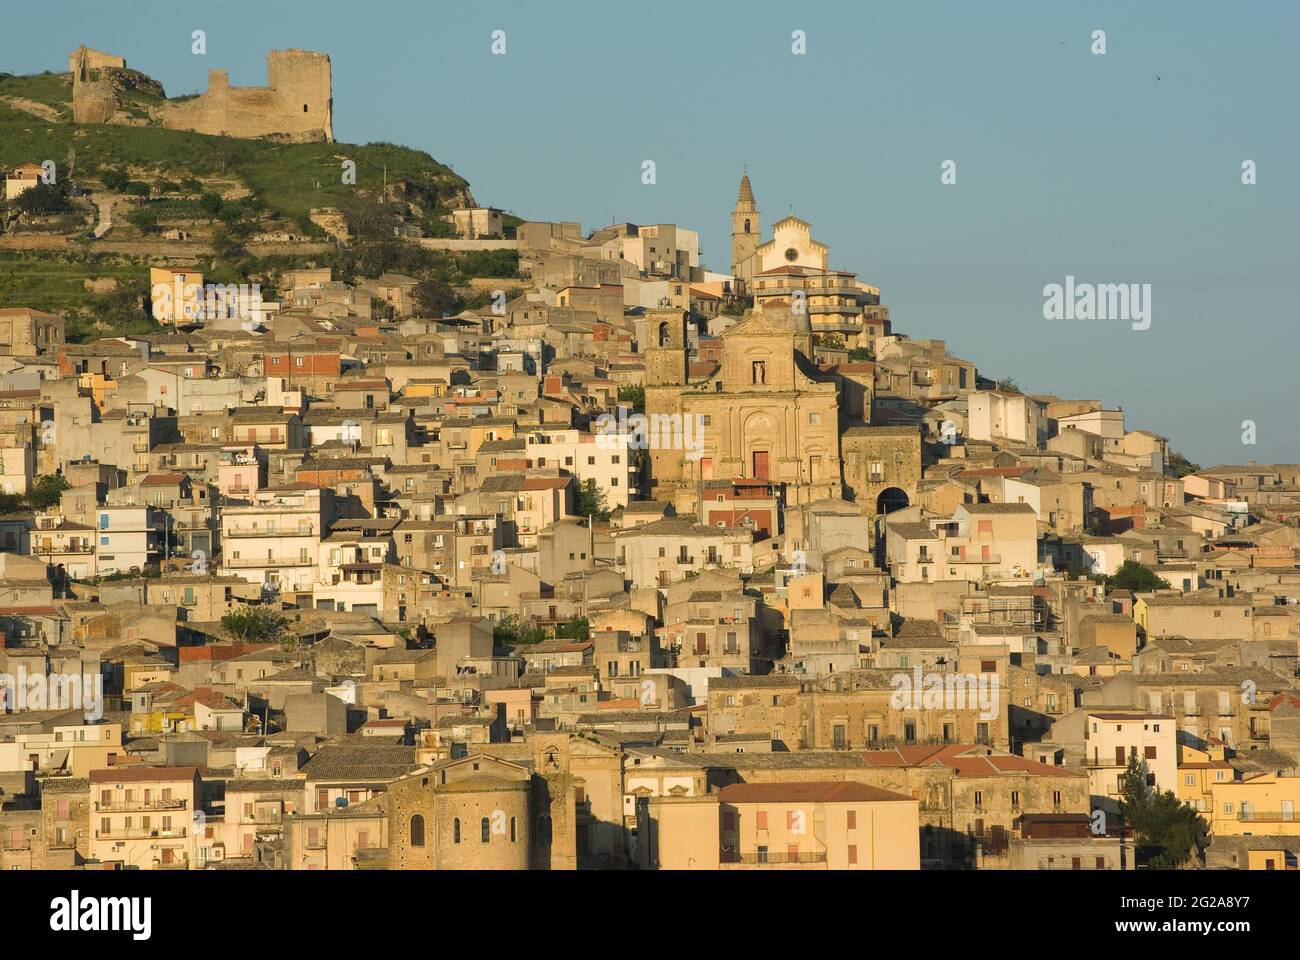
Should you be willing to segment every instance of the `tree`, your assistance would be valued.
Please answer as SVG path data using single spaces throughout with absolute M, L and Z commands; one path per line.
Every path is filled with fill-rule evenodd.
M 67 189 L 64 184 L 52 184 L 38 183 L 37 185 L 26 190 L 11 202 L 19 212 L 31 215 L 44 215 L 67 212 L 71 209 Z
M 287 618 L 268 607 L 257 607 L 244 605 L 225 614 L 221 620 L 221 624 L 226 633 L 236 640 L 248 643 L 268 643 L 278 641 L 282 643 L 295 638 L 289 635 Z
M 1201 468 L 1200 464 L 1192 463 L 1181 454 L 1171 450 L 1168 455 L 1165 471 L 1167 475 L 1180 479 L 1190 474 L 1199 472 Z
M 631 405 L 633 413 L 645 413 L 645 387 L 638 385 L 624 385 L 619 387 L 618 394 L 618 401 Z
M 1148 781 L 1149 775 L 1149 768 L 1145 760 L 1138 757 L 1136 750 L 1132 750 L 1129 755 L 1128 762 L 1120 783 L 1120 805 L 1121 813 L 1127 822 L 1133 823 L 1133 817 L 1141 814 L 1150 801 L 1153 791 Z
M 870 349 L 862 347 L 857 347 L 850 350 L 848 357 L 850 362 L 872 362 L 874 357 Z
M 504 646 L 530 645 L 544 641 L 547 637 L 546 632 L 538 627 L 532 622 L 524 623 L 517 614 L 509 614 L 504 616 L 494 625 L 494 644 L 499 647 Z
M 588 618 L 575 616 L 557 627 L 555 631 L 555 639 L 587 640 L 591 636 Z
M 432 317 L 455 313 L 462 309 L 463 302 L 454 289 L 445 281 L 433 277 L 421 281 L 414 289 L 413 294 L 418 308 L 423 316 Z
M 597 487 L 594 479 L 588 479 L 578 488 L 576 511 L 579 516 L 596 519 L 602 521 L 608 521 L 610 513 L 604 492 Z
M 1161 589 L 1169 589 L 1169 583 L 1157 575 L 1149 568 L 1139 562 L 1132 560 L 1127 560 L 1117 569 L 1116 573 L 1106 578 L 1106 585 L 1109 590 L 1124 589 L 1134 592 L 1150 592 Z
M 1022 394 L 1023 392 L 1017 383 L 1014 378 L 1007 378 L 996 382 L 996 388 L 1001 392 L 1013 394 Z
M 62 492 L 70 488 L 70 484 L 63 476 L 56 474 L 37 476 L 27 496 L 27 501 L 34 510 L 41 511 L 47 510 L 59 503 Z
M 104 168 L 99 176 L 107 190 L 118 193 L 125 192 L 130 182 L 129 174 L 125 171 L 115 168 Z
M 220 215 L 224 205 L 223 199 L 216 193 L 209 192 L 203 194 L 199 199 L 197 203 L 199 210 L 211 220 L 216 218 Z
M 147 207 L 142 206 L 132 211 L 127 217 L 128 222 L 139 229 L 145 234 L 151 234 L 159 231 L 159 223 L 156 214 Z
M 1178 799 L 1172 791 L 1163 791 L 1154 795 L 1143 822 L 1143 829 L 1138 835 L 1144 839 L 1149 858 L 1148 864 L 1151 869 L 1177 869 L 1197 852 L 1204 844 L 1208 829 L 1206 822 L 1194 808 Z
M 1136 853 L 1152 869 L 1176 869 L 1188 860 L 1203 843 L 1209 828 L 1195 809 L 1179 800 L 1172 791 L 1159 791 L 1149 784 L 1149 769 L 1144 759 L 1139 759 L 1135 750 L 1130 753 L 1128 763 L 1120 783 L 1120 809 L 1125 822 L 1134 830 Z

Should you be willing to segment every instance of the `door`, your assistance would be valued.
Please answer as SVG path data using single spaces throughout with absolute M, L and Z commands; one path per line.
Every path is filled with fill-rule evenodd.
M 753 474 L 753 478 L 766 481 L 769 477 L 769 451 L 755 451 L 752 456 Z

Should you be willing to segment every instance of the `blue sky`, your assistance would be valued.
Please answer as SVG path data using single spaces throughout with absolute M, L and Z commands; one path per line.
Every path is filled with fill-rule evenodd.
M 940 338 L 991 377 L 1013 377 L 1028 391 L 1097 399 L 1126 409 L 1129 426 L 1161 432 L 1198 462 L 1300 461 L 1295 278 L 1300 269 L 1300 192 L 1294 167 L 1300 152 L 1293 100 L 1300 87 L 1300 3 L 1279 2 L 840 2 L 537 0 L 467 4 L 406 0 L 244 0 L 107 3 L 47 0 L 8 8 L 0 48 L 0 70 L 22 73 L 61 68 L 78 42 L 119 54 L 177 95 L 202 90 L 209 67 L 227 68 L 234 84 L 265 84 L 265 51 L 290 46 L 324 50 L 334 61 L 335 135 L 347 142 L 392 141 L 424 149 L 469 179 L 477 199 L 534 219 L 579 219 L 589 229 L 612 220 L 677 222 L 700 230 L 709 267 L 729 265 L 729 216 L 742 166 L 748 166 L 766 226 L 793 209 L 831 249 L 832 263 L 880 286 L 899 333 Z M 1044 321 L 1042 288 L 1070 274 L 1083 282 L 1152 284 L 1152 328 L 1136 332 L 1123 320 Z M 189 52 L 194 29 L 207 31 L 207 56 Z M 1258 184 L 1241 185 L 1241 161 L 1256 161 Z M 507 55 L 491 55 L 490 34 L 505 30 Z M 956 161 L 957 184 L 940 184 L 940 164 Z M 1107 54 L 1091 54 L 1091 33 L 1105 30 Z M 640 183 L 645 159 L 656 162 L 657 184 Z M 1257 425 L 1257 445 L 1242 444 L 1242 421 Z M 806 32 L 807 54 L 790 52 L 795 29 Z

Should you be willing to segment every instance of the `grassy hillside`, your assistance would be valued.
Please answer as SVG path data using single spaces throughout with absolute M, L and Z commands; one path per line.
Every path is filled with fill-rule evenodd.
M 424 152 L 390 144 L 287 144 L 209 136 L 151 126 L 84 125 L 46 121 L 4 100 L 32 101 L 49 107 L 70 120 L 71 92 L 69 75 L 44 74 L 23 77 L 0 75 L 0 167 L 52 159 L 65 171 L 75 150 L 75 176 L 93 187 L 100 170 L 129 168 L 136 179 L 234 179 L 240 181 L 273 212 L 289 220 L 302 221 L 312 207 L 348 207 L 378 202 L 385 177 L 390 185 L 403 181 L 410 185 L 406 197 L 428 215 L 439 212 L 469 197 L 469 183 Z M 356 162 L 356 185 L 342 183 L 343 161 Z
M 439 215 L 472 201 L 468 182 L 426 153 L 393 144 L 291 144 L 210 136 L 166 129 L 143 122 L 158 96 L 141 90 L 124 95 L 123 109 L 142 120 L 139 126 L 73 124 L 70 75 L 47 73 L 30 76 L 0 75 L 0 167 L 54 160 L 60 181 L 100 195 L 119 194 L 110 239 L 140 242 L 159 238 L 163 230 L 177 226 L 211 238 L 211 255 L 200 252 L 198 266 L 213 282 L 257 281 L 272 295 L 286 270 L 309 265 L 329 265 L 341 280 L 396 270 L 451 288 L 438 302 L 443 310 L 477 303 L 483 293 L 468 288 L 471 277 L 517 278 L 517 258 L 512 252 L 460 253 L 429 251 L 393 238 L 393 227 L 403 221 L 419 225 L 428 236 L 447 234 Z M 63 232 L 76 237 L 64 252 L 0 252 L 0 306 L 26 305 L 64 315 L 70 340 L 80 340 L 113 332 L 145 332 L 153 323 L 140 307 L 147 290 L 148 257 L 91 252 L 88 224 L 95 218 L 90 202 L 79 198 L 73 211 L 45 221 L 20 220 L 9 225 L 20 233 Z M 282 231 L 327 240 L 325 233 L 308 219 L 311 209 L 325 207 L 341 209 L 351 228 L 352 242 L 326 255 L 259 253 L 247 241 L 254 233 Z M 86 281 L 116 279 L 117 290 L 92 292 Z M 343 183 L 344 161 L 355 161 L 356 184 Z M 0 203 L 0 231 L 4 230 L 4 209 Z
M 141 277 L 141 267 L 131 263 L 88 260 L 79 262 L 70 258 L 0 252 L 0 289 L 6 302 L 62 314 L 74 311 L 87 302 L 86 281 L 109 278 L 125 283 Z

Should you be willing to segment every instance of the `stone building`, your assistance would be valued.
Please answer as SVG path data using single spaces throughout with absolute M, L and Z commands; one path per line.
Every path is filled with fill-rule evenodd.
M 488 756 L 478 754 L 419 769 L 393 783 L 387 791 L 389 830 L 388 865 L 390 869 L 469 869 L 524 870 L 530 867 L 531 829 L 530 804 L 532 793 L 531 775 L 525 766 Z
M 327 54 L 296 49 L 271 51 L 268 55 L 268 85 L 264 87 L 232 87 L 226 70 L 211 70 L 208 90 L 194 97 L 163 100 L 148 112 L 166 128 L 212 135 L 245 138 L 271 138 L 294 142 L 333 142 L 331 62 Z M 117 123 L 139 125 L 142 121 L 133 102 L 130 110 L 123 110 L 123 96 L 142 87 L 152 97 L 161 97 L 163 92 L 158 82 L 127 68 L 124 59 L 82 46 L 69 55 L 69 70 L 73 77 L 73 112 L 77 123 Z
M 769 312 L 755 311 L 722 334 L 721 365 L 703 380 L 688 383 L 685 320 L 679 311 L 655 311 L 659 345 L 647 351 L 646 387 L 652 490 L 656 500 L 673 499 L 678 488 L 695 489 L 709 480 L 743 478 L 782 484 L 789 505 L 841 496 L 838 391 L 833 381 L 819 379 L 810 364 L 812 331 L 806 315 L 776 310 Z M 665 440 L 665 424 L 677 431 Z
M 909 426 L 856 426 L 848 429 L 841 438 L 843 454 L 845 496 L 870 514 L 883 514 L 908 506 L 915 501 L 921 476 L 921 439 L 919 430 Z

